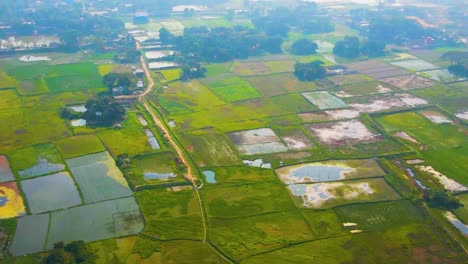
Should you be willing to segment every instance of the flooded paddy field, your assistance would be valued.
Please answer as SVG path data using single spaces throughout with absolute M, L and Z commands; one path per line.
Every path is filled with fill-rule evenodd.
M 81 191 L 85 203 L 95 202 L 124 197 L 131 195 L 132 193 L 126 181 L 121 172 L 117 167 L 113 159 L 108 152 L 100 152 L 102 153 L 93 154 L 67 160 L 67 164 Z
M 72 207 L 81 204 L 81 198 L 73 180 L 70 176 L 68 172 L 64 172 L 55 174 L 32 179 L 21 181 L 21 187 L 26 196 L 31 213 L 36 214 Z

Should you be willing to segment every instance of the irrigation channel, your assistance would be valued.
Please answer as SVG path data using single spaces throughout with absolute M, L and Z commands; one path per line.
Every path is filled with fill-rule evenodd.
M 143 56 L 140 57 L 141 64 L 145 73 L 148 83 L 145 91 L 138 95 L 131 95 L 119 96 L 115 99 L 129 99 L 136 98 L 143 105 L 146 110 L 151 116 L 153 120 L 158 127 L 163 133 L 167 140 L 177 153 L 178 156 L 182 163 L 186 166 L 187 170 L 186 179 L 191 182 L 196 193 L 199 202 L 204 230 L 204 235 L 203 242 L 207 243 L 207 223 L 202 201 L 198 186 L 196 185 L 197 177 L 193 172 L 194 172 L 192 165 L 186 155 L 182 148 L 173 137 L 166 125 L 162 122 L 158 115 L 149 103 L 145 98 L 152 90 L 154 88 L 155 84 L 150 71 L 146 62 Z M 221 257 L 229 263 L 233 263 L 230 260 L 209 243 L 208 245 Z M 141 50 L 141 47 L 138 41 L 136 41 L 136 46 L 137 50 Z

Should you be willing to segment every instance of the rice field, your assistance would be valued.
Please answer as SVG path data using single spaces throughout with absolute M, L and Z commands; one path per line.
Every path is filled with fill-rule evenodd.
M 259 97 L 260 95 L 255 89 L 251 87 L 249 83 L 237 77 L 233 76 L 225 76 L 221 79 L 216 77 L 217 80 L 205 80 L 206 85 L 210 88 L 212 92 L 222 99 L 227 102 L 232 102 L 255 98 Z

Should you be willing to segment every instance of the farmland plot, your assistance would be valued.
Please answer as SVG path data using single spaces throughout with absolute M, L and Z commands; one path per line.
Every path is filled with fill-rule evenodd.
M 350 75 L 339 75 L 328 77 L 328 79 L 338 86 L 345 85 L 349 84 L 360 83 L 368 81 L 368 79 L 361 75 L 357 74 L 354 74 Z
M 288 186 L 288 188 L 298 205 L 307 208 L 327 208 L 345 204 L 360 202 L 371 202 L 392 200 L 396 200 L 400 198 L 398 194 L 386 183 L 384 179 L 380 178 L 381 179 L 374 179 L 358 180 L 350 182 L 330 182 L 311 184 L 293 184 Z
M 297 129 L 293 130 L 282 130 L 281 133 L 281 138 L 285 143 L 289 150 L 302 150 L 307 149 L 313 146 L 313 144 L 301 130 Z
M 376 60 L 370 60 L 368 61 L 357 62 L 349 64 L 345 66 L 351 70 L 360 72 L 369 76 L 375 79 L 409 74 L 407 73 L 409 72 L 398 67 Z
M 67 159 L 92 153 L 95 153 L 105 151 L 105 147 L 104 147 L 99 139 L 94 135 L 82 135 L 80 136 L 76 136 L 63 139 L 54 142 L 57 148 L 63 157 L 63 158 Z
M 302 82 L 297 79 L 293 74 L 287 73 L 283 73 L 281 74 L 277 74 L 265 76 L 254 76 L 245 79 L 256 89 L 261 93 L 266 96 L 272 96 L 290 93 L 315 90 L 317 86 L 310 82 Z
M 351 103 L 348 102 L 349 106 L 350 106 L 356 110 L 361 113 L 370 113 L 377 112 L 385 110 L 400 108 L 404 108 L 408 106 L 401 100 L 396 97 L 389 95 L 388 96 L 376 97 L 372 97 L 366 100 L 368 102 L 359 103 L 361 102 Z
M 314 236 L 312 230 L 299 212 L 295 211 L 289 211 L 270 214 L 266 214 L 241 218 L 210 218 L 209 221 L 210 226 L 209 230 L 209 234 L 212 241 L 222 252 L 235 259 L 243 258 L 253 254 L 268 251 L 272 249 L 293 243 L 310 239 Z
M 288 210 L 294 208 L 294 204 L 291 202 L 290 198 L 284 188 L 277 182 L 264 182 L 266 183 L 261 183 L 241 185 L 237 185 L 225 187 L 207 188 L 202 191 L 203 199 L 207 208 L 207 213 L 210 217 L 231 218 L 261 214 L 272 212 Z
M 7 89 L 9 90 L 0 90 L 0 110 L 8 109 L 12 109 L 22 107 L 22 103 L 21 99 L 18 95 L 15 90 L 11 89 Z
M 231 71 L 236 74 L 242 76 L 248 76 L 263 75 L 272 73 L 272 69 L 267 66 L 267 65 L 260 61 L 247 61 L 245 62 L 235 62 L 231 67 Z
M 186 143 L 189 147 L 189 151 L 191 152 L 199 166 L 219 166 L 236 165 L 240 164 L 240 160 L 237 155 L 236 150 L 229 144 L 228 140 L 225 135 L 213 134 L 207 134 L 198 136 L 190 134 L 186 134 L 181 137 Z
M 378 82 L 368 81 L 369 82 L 364 82 L 340 86 L 338 91 L 334 92 L 333 93 L 339 97 L 342 98 L 357 96 L 362 96 L 372 94 L 376 94 L 387 93 L 392 92 L 392 89 L 386 85 L 382 85 L 382 84 Z
M 36 214 L 63 209 L 81 204 L 81 199 L 74 182 L 67 172 L 60 173 L 22 181 L 21 184 L 22 189 L 26 196 L 31 213 Z
M 453 75 L 446 69 L 441 69 L 437 70 L 434 70 L 424 71 L 423 74 L 428 75 L 430 79 L 441 82 L 448 82 L 452 81 L 463 80 L 463 78 L 459 78 Z
M 319 109 L 323 110 L 340 108 L 344 108 L 348 107 L 348 105 L 340 99 L 336 97 L 325 91 L 319 91 L 317 92 L 312 92 L 302 93 L 303 96 L 314 105 L 318 107 Z
M 210 80 L 210 79 L 203 81 L 213 92 L 215 94 L 227 102 L 233 102 L 248 99 L 259 97 L 260 95 L 255 89 L 251 87 L 249 83 L 235 76 L 229 75 L 221 75 L 222 78 L 218 77 L 214 79 Z
M 394 86 L 404 90 L 412 90 L 424 88 L 432 86 L 435 84 L 432 80 L 416 75 L 405 75 L 401 76 L 390 77 L 379 79 L 383 82 Z
M 350 223 L 349 228 L 363 230 L 365 231 L 386 229 L 395 226 L 401 226 L 413 223 L 422 223 L 423 219 L 423 216 L 417 207 L 407 200 L 400 200 L 396 201 L 384 202 L 377 203 L 361 204 L 342 206 L 334 208 L 334 210 L 341 220 L 346 223 Z
M 391 62 L 392 65 L 398 66 L 410 71 L 421 71 L 435 69 L 441 68 L 438 66 L 430 63 L 420 59 L 414 59 L 412 60 L 403 60 L 399 61 Z
M 176 192 L 166 189 L 141 190 L 135 194 L 144 216 L 146 225 L 143 231 L 144 235 L 164 240 L 175 239 L 192 239 L 201 240 L 203 237 L 203 226 L 200 207 L 196 194 L 193 190 L 183 190 Z
M 266 154 L 271 153 L 286 152 L 287 148 L 280 140 L 278 136 L 272 130 L 268 128 L 264 128 L 260 129 L 246 131 L 236 132 L 229 133 L 228 135 L 231 140 L 236 146 L 241 154 L 243 155 Z
M 328 123 L 317 124 L 307 125 L 306 126 L 315 137 L 322 143 L 330 146 L 351 145 L 359 143 L 368 142 L 376 142 L 382 140 L 382 136 L 370 131 L 364 124 L 357 120 L 353 119 L 353 120 Z
M 70 168 L 70 170 L 82 192 L 85 203 L 89 203 L 124 197 L 132 195 L 132 193 L 125 179 L 119 169 L 116 167 L 115 162 L 107 152 L 103 152 L 101 153 L 93 154 L 67 160 L 67 163 Z
M 18 189 L 16 182 L 9 182 L 7 183 L 0 183 L 0 219 L 4 219 L 16 217 L 20 216 L 25 214 L 26 212 L 22 197 Z

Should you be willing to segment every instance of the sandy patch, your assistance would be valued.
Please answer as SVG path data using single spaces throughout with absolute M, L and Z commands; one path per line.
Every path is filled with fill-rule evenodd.
M 347 222 L 349 223 L 343 223 L 343 226 L 346 227 L 356 226 L 357 224 L 358 223 L 353 223 Z
M 324 112 L 335 120 L 350 119 L 351 119 L 359 117 L 360 114 L 359 111 L 358 111 L 351 109 L 339 109 L 335 110 L 328 110 Z
M 419 113 L 436 124 L 449 124 L 454 123 L 448 117 L 444 115 L 439 112 L 431 110 L 421 110 L 423 111 L 419 111 Z
M 427 101 L 423 99 L 410 94 L 396 94 L 394 95 L 406 104 L 411 107 L 428 104 L 428 102 Z
M 419 165 L 415 167 L 419 170 L 419 171 L 427 173 L 431 175 L 435 178 L 443 185 L 445 189 L 453 193 L 458 192 L 468 191 L 468 187 L 461 184 L 452 179 L 449 178 L 445 175 L 433 169 L 432 166 L 425 166 Z
M 424 163 L 426 161 L 419 159 L 413 159 L 411 160 L 407 160 L 406 163 L 412 165 Z
M 334 182 L 332 183 L 304 184 L 297 184 L 289 185 L 288 187 L 292 194 L 302 198 L 304 207 L 319 208 L 322 204 L 331 199 L 354 199 L 360 196 L 367 196 L 374 193 L 374 191 L 367 182 L 361 183 L 348 183 Z
M 406 104 L 404 103 L 400 100 L 399 99 L 392 96 L 386 96 L 388 97 L 384 97 L 373 99 L 370 103 L 366 103 L 350 104 L 351 107 L 362 113 L 370 113 L 382 111 L 397 108 L 401 108 L 406 107 Z
M 337 145 L 350 144 L 364 142 L 373 142 L 381 140 L 382 136 L 381 135 L 372 133 L 363 123 L 357 120 L 351 120 L 345 121 L 331 123 L 319 124 L 310 125 L 309 128 L 312 134 L 320 140 L 324 144 L 333 146 Z
M 45 56 L 36 56 L 26 55 L 21 57 L 20 56 L 19 60 L 24 62 L 28 62 L 45 61 L 50 61 L 51 59 L 49 57 Z
M 416 144 L 420 144 L 416 139 L 412 137 L 408 134 L 407 133 L 402 131 L 399 131 L 394 134 L 394 136 L 395 136 L 402 139 L 407 140 Z
M 464 111 L 461 111 L 455 114 L 458 118 L 465 120 L 468 120 L 468 111 L 466 110 L 462 110 Z

